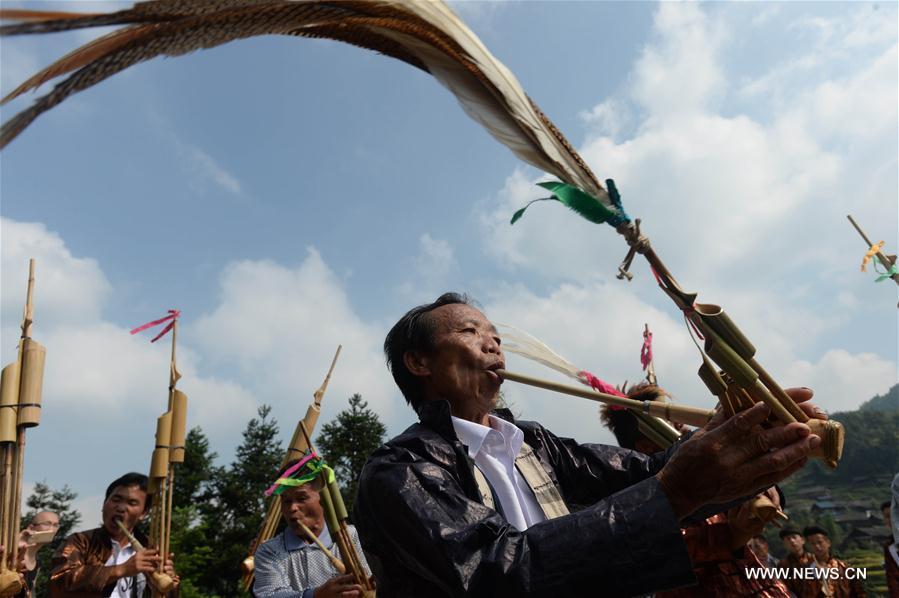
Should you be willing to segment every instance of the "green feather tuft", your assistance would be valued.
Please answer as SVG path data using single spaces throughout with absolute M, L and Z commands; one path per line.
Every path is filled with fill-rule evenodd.
M 556 181 L 536 183 L 541 187 L 553 192 L 553 198 L 559 201 L 586 219 L 594 223 L 601 224 L 618 215 L 604 206 L 595 198 L 575 186 Z

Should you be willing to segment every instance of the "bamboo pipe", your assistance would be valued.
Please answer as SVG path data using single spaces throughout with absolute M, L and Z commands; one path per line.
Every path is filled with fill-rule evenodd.
M 281 464 L 281 470 L 291 460 L 303 455 L 309 447 L 300 425 L 305 425 L 307 430 L 314 429 L 321 411 L 320 407 L 331 377 L 342 349 L 342 344 L 338 346 L 327 373 L 321 385 L 313 394 L 313 403 L 309 405 L 303 420 L 299 421 L 295 429 L 289 445 Z M 273 537 L 281 520 L 280 503 L 280 496 L 273 496 L 266 513 L 262 528 L 251 546 L 250 553 L 241 563 L 241 567 L 244 573 L 243 582 L 248 591 L 253 581 L 255 564 L 253 556 L 260 545 Z
M 616 405 L 672 421 L 698 427 L 704 426 L 714 414 L 714 410 L 702 409 L 680 405 L 675 405 L 650 401 L 639 401 L 533 377 L 504 370 L 496 370 L 496 374 L 501 378 L 524 384 L 609 404 Z
M 306 536 L 319 547 L 328 558 L 339 574 L 343 575 L 346 571 L 346 568 L 342 561 L 335 556 L 320 540 L 301 520 L 297 522 Z
M 850 214 L 846 217 L 870 248 L 874 246 L 874 244 L 868 237 Z M 889 270 L 895 262 L 887 256 L 882 251 L 878 251 L 875 255 L 882 265 Z M 889 277 L 899 285 L 899 275 L 893 274 Z
M 162 593 L 167 593 L 174 587 L 174 580 L 167 574 L 158 571 L 151 574 L 157 590 Z M 121 520 L 117 519 L 116 522 L 118 526 L 132 545 L 136 551 L 144 551 L 146 549 L 126 526 L 122 522 Z
M 363 588 L 363 593 L 366 598 L 373 598 L 375 594 L 375 589 L 365 570 L 357 553 L 346 523 L 347 515 L 339 488 L 336 481 L 332 484 L 328 482 L 326 473 L 323 469 L 321 473 L 322 488 L 319 495 L 324 499 L 323 504 L 330 527 L 332 518 L 337 520 L 338 533 L 336 538 L 342 557 L 349 562 L 349 569 L 357 584 Z M 309 447 L 314 453 L 314 448 L 306 426 L 301 422 L 301 431 Z M 338 514 L 342 514 L 343 518 L 339 518 Z

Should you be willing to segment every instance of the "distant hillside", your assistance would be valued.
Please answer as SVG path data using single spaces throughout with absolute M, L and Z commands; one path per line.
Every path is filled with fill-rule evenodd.
M 859 409 L 861 411 L 899 411 L 899 384 L 892 387 L 885 395 L 880 395 L 876 396 L 862 404 Z
M 866 482 L 884 478 L 891 479 L 899 469 L 899 384 L 890 389 L 886 395 L 873 397 L 855 411 L 832 413 L 830 418 L 843 423 L 846 437 L 842 459 L 837 469 L 832 472 L 816 461 L 795 477 L 795 484 L 799 487 L 822 484 L 829 487 L 866 485 Z

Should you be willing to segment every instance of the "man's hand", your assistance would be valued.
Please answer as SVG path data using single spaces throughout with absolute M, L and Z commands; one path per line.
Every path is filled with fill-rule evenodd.
M 173 581 L 176 588 L 180 585 L 180 577 L 176 573 L 173 561 L 174 553 L 169 553 L 169 558 L 165 562 L 163 568 L 163 572 L 173 579 Z
M 334 577 L 319 587 L 315 588 L 314 593 L 315 598 L 361 598 L 363 590 L 361 586 L 355 583 L 353 575 L 349 574 Z
M 132 577 L 140 573 L 150 574 L 157 570 L 157 566 L 161 559 L 157 549 L 146 549 L 138 552 L 126 562 L 116 566 L 119 578 L 128 577 Z
M 706 504 L 722 503 L 753 494 L 784 479 L 802 467 L 806 462 L 810 451 L 821 445 L 821 438 L 812 434 L 805 424 L 795 423 L 764 430 L 761 425 L 769 415 L 769 409 L 763 404 L 757 404 L 725 421 L 721 416 L 714 417 L 705 428 L 698 431 L 680 447 L 657 476 L 676 516 L 681 520 Z M 810 403 L 806 403 L 813 393 L 808 389 L 791 389 L 787 391 L 806 413 L 820 419 L 826 419 L 826 415 Z

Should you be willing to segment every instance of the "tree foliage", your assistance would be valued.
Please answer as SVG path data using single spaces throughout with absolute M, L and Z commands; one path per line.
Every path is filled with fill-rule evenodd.
M 328 463 L 334 468 L 337 479 L 341 487 L 347 508 L 351 513 L 357 490 L 358 480 L 364 465 L 370 454 L 382 444 L 386 431 L 377 414 L 368 408 L 367 402 L 363 401 L 358 393 L 349 398 L 349 408 L 339 412 L 335 419 L 323 426 L 316 445 Z

